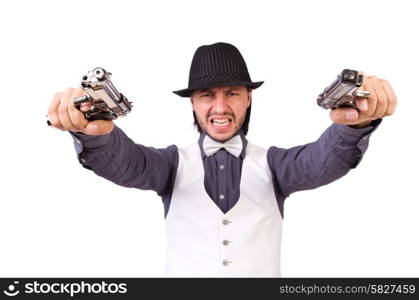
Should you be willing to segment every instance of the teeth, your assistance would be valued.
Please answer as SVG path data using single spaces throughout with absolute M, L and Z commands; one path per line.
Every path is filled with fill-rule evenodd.
M 221 119 L 223 120 L 218 119 L 214 119 L 213 121 L 214 125 L 218 125 L 221 126 L 225 125 L 230 121 L 227 119 Z

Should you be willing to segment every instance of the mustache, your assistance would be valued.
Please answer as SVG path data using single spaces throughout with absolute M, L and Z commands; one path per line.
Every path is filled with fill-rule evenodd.
M 208 121 L 210 117 L 214 116 L 218 116 L 220 117 L 224 116 L 228 116 L 232 117 L 233 121 L 236 121 L 236 118 L 234 114 L 229 112 L 227 112 L 222 114 L 216 113 L 208 113 L 206 118 L 207 120 Z

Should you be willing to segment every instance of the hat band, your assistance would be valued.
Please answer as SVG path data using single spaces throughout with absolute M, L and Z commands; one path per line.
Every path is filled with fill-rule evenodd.
M 218 73 L 197 77 L 192 79 L 189 83 L 189 87 L 190 87 L 203 84 L 217 82 L 217 83 L 228 82 L 233 81 L 248 82 L 250 83 L 251 81 L 250 77 L 246 74 L 242 72 L 230 72 L 226 73 Z

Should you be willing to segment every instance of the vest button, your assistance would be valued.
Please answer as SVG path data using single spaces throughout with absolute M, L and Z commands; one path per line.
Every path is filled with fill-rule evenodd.
M 231 261 L 229 261 L 225 259 L 225 260 L 222 261 L 222 263 L 224 266 L 228 266 L 229 263 L 230 265 Z
M 222 222 L 223 225 L 227 225 L 232 222 L 228 221 L 230 220 L 225 219 L 222 221 Z
M 224 165 L 222 163 L 220 166 L 219 164 L 219 169 L 223 170 L 224 169 Z
M 226 246 L 231 242 L 227 240 L 223 240 L 222 244 L 225 246 Z
M 219 197 L 221 200 L 224 199 L 225 196 L 222 194 L 220 194 Z

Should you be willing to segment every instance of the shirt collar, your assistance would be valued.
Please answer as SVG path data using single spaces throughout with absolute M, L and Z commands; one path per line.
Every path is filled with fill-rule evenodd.
M 245 136 L 242 131 L 243 130 L 239 130 L 235 135 L 230 138 L 232 138 L 238 135 L 240 136 L 242 143 L 243 146 L 242 149 L 240 156 L 241 158 L 245 158 L 246 153 L 246 149 L 248 142 Z M 204 139 L 207 135 L 206 132 L 202 131 L 201 132 L 198 141 L 199 146 L 201 153 L 202 158 L 207 157 L 203 148 L 203 143 Z M 210 136 L 207 137 L 211 138 Z

